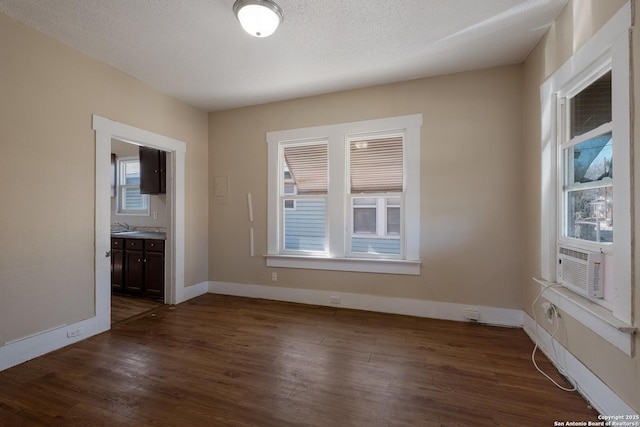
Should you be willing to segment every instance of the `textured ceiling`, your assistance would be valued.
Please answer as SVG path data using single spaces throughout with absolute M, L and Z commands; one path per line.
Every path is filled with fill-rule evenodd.
M 276 0 L 285 13 L 284 22 L 273 36 L 261 39 L 251 37 L 242 30 L 231 11 L 234 0 L 0 0 L 0 12 L 21 22 L 90 56 L 107 63 L 167 93 L 208 111 L 232 108 L 430 76 L 521 62 L 540 39 L 550 24 L 566 4 L 566 0 Z

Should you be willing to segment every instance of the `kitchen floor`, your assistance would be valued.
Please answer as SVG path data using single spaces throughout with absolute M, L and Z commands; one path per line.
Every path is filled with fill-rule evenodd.
M 117 295 L 111 295 L 111 323 L 112 325 L 131 319 L 135 318 L 141 315 L 150 313 L 161 308 L 164 304 L 163 302 L 149 299 Z

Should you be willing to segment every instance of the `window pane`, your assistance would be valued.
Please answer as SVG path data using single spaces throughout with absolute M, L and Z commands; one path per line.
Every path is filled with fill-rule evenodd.
M 357 197 L 359 198 L 354 198 L 353 201 L 354 206 L 371 206 L 375 207 L 377 202 L 376 198 L 363 198 Z
M 400 255 L 400 239 L 367 238 L 365 237 L 352 237 L 352 253 L 386 255 Z
M 595 137 L 564 150 L 565 162 L 569 170 L 573 169 L 573 178 L 568 172 L 568 181 L 564 184 L 582 183 L 602 180 L 607 177 L 612 178 L 612 132 Z
M 384 138 L 361 140 L 351 140 L 350 145 L 350 193 L 368 193 L 403 192 L 403 137 L 389 137 Z
M 284 195 L 295 195 L 296 193 L 295 182 L 294 182 L 290 172 L 285 163 L 284 168 Z
M 122 210 L 146 210 L 147 208 L 148 196 L 140 194 L 139 187 L 122 187 Z
M 284 199 L 284 249 L 298 251 L 325 251 L 325 199 Z M 295 209 L 286 209 L 291 202 L 295 202 Z
M 124 176 L 122 182 L 125 185 L 140 185 L 140 166 L 139 161 L 125 161 L 124 164 Z
M 377 209 L 374 207 L 369 207 L 365 208 L 361 207 L 354 207 L 353 218 L 353 232 L 356 234 L 376 234 L 377 215 L 376 213 Z
M 387 206 L 387 235 L 400 235 L 400 207 L 393 207 Z
M 400 197 L 387 197 L 387 206 L 400 206 Z
M 570 132 L 571 138 L 585 133 L 601 125 L 612 121 L 611 98 L 611 73 L 610 71 L 575 96 L 570 100 L 571 120 Z
M 586 190 L 573 191 L 567 192 L 567 228 L 564 234 L 569 237 L 596 242 L 613 242 L 613 195 L 612 186 Z
M 288 170 L 293 184 L 294 184 L 298 194 L 302 195 L 319 194 L 327 194 L 328 182 L 328 166 L 327 143 L 318 143 L 316 144 L 292 145 L 284 147 L 285 172 Z
M 292 195 L 296 194 L 295 191 L 295 185 L 292 183 L 285 183 L 284 186 L 284 195 Z

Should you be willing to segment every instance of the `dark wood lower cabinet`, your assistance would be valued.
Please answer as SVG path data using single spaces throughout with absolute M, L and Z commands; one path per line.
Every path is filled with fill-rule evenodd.
M 144 291 L 144 270 L 143 265 L 144 255 L 143 251 L 131 250 L 125 250 L 125 279 L 123 288 L 125 293 L 136 295 L 142 295 Z
M 147 297 L 157 299 L 164 299 L 164 275 L 165 271 L 164 248 L 164 240 L 112 238 L 112 254 L 111 258 L 112 290 L 116 293 Z
M 111 260 L 111 271 L 112 287 L 113 291 L 118 292 L 123 292 L 124 274 L 124 251 L 122 248 L 123 240 L 125 239 L 112 239 Z M 119 242 L 114 242 L 116 240 Z
M 147 252 L 146 255 L 144 268 L 145 270 L 145 294 L 150 297 L 157 298 L 162 298 L 164 294 L 164 253 Z
M 164 240 L 145 240 L 144 272 L 145 282 L 145 296 L 159 299 L 164 297 L 164 287 L 165 283 L 164 266 L 165 262 L 164 251 Z

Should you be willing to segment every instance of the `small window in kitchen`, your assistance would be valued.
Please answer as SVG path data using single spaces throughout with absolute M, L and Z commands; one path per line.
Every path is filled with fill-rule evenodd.
M 138 158 L 124 158 L 118 159 L 117 196 L 117 213 L 129 215 L 149 215 L 149 196 L 144 194 L 140 194 L 140 163 Z

